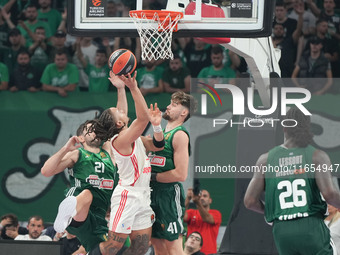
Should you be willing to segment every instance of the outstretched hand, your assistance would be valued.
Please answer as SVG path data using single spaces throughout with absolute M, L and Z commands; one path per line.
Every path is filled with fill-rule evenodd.
M 132 78 L 130 74 L 129 74 L 126 76 L 122 75 L 117 77 L 119 78 L 119 79 L 123 81 L 126 86 L 131 90 L 131 89 L 138 88 L 137 81 L 136 82 L 137 71 L 135 71 L 134 75 Z
M 68 151 L 72 151 L 77 149 L 81 147 L 81 145 L 77 136 L 72 136 L 68 141 L 65 146 Z
M 152 125 L 156 126 L 160 125 L 162 118 L 162 113 L 158 107 L 157 103 L 156 102 L 153 108 L 153 104 L 150 104 L 149 113 L 149 119 Z
M 114 86 L 118 89 L 126 87 L 125 86 L 124 82 L 118 77 L 120 76 L 115 75 L 111 70 L 110 73 L 110 77 L 108 78 L 113 86 Z

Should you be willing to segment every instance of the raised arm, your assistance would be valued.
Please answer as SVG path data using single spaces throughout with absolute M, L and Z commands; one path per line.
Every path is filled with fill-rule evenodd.
M 155 103 L 155 107 L 151 104 L 149 109 L 149 113 L 150 123 L 152 124 L 154 133 L 153 138 L 149 137 L 141 137 L 144 145 L 147 151 L 159 151 L 163 149 L 165 144 L 164 138 L 164 134 L 161 126 L 162 114 L 157 105 L 157 103 Z
M 162 183 L 183 182 L 186 180 L 188 174 L 189 154 L 188 148 L 189 144 L 189 138 L 187 134 L 183 131 L 177 131 L 174 136 L 172 146 L 173 144 L 174 154 L 174 162 L 175 168 L 169 171 L 168 171 L 161 173 L 157 173 L 156 178 L 157 181 Z
M 75 44 L 76 49 L 76 53 L 77 57 L 79 60 L 84 69 L 86 69 L 88 64 L 87 60 L 86 60 L 82 51 L 80 43 L 81 37 L 77 37 Z
M 303 21 L 303 17 L 304 11 L 303 7 L 300 6 L 298 10 L 296 10 L 296 11 L 298 15 L 297 25 L 296 28 L 293 33 L 292 36 L 294 42 L 296 45 L 302 33 Z
M 61 149 L 47 160 L 41 169 L 41 172 L 44 176 L 49 177 L 57 174 L 61 172 L 65 169 L 69 167 L 72 167 L 78 159 L 79 155 L 79 151 L 77 149 L 82 146 L 80 144 L 76 144 L 80 142 L 79 141 L 77 136 L 72 136 L 68 141 Z
M 111 71 L 110 72 L 110 76 L 108 79 L 110 80 L 111 84 L 117 88 L 117 103 L 116 107 L 121 111 L 122 111 L 127 114 L 128 112 L 128 106 L 126 97 L 125 86 L 124 82 L 116 75 Z
M 118 77 L 125 83 L 125 85 L 129 88 L 135 104 L 136 118 L 129 127 L 121 132 L 118 137 L 114 142 L 114 146 L 122 153 L 131 153 L 131 145 L 135 140 L 141 136 L 147 125 L 149 121 L 148 110 L 145 100 L 143 96 L 138 87 L 136 79 L 137 71 L 135 74 L 132 78 L 129 73 L 128 77 L 122 76 Z
M 246 193 L 244 199 L 244 204 L 246 208 L 254 211 L 260 213 L 264 214 L 264 204 L 262 200 L 260 200 L 261 195 L 264 191 L 265 183 L 264 175 L 262 172 L 262 165 L 266 165 L 268 156 L 268 154 L 264 154 L 259 157 L 259 158 L 256 164 L 256 165 L 260 171 L 254 173 L 253 177 L 250 182 L 246 191 Z
M 306 2 L 309 8 L 314 15 L 318 18 L 320 16 L 321 12 L 321 11 L 316 5 L 313 0 L 306 0 Z

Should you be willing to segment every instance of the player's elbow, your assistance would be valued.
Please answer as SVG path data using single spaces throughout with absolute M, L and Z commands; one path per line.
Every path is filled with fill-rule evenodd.
M 176 179 L 177 179 L 178 182 L 185 182 L 187 178 L 187 174 L 179 174 Z
M 323 192 L 322 193 L 323 196 L 327 203 L 332 204 L 332 205 L 335 204 L 339 204 L 340 201 L 339 200 L 340 196 L 338 191 L 333 188 L 329 188 Z
M 257 201 L 258 200 L 253 197 L 249 196 L 245 196 L 244 200 L 244 204 L 246 208 L 251 210 L 256 205 Z

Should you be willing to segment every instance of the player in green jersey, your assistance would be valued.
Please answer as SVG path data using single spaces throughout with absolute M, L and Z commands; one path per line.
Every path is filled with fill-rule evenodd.
M 70 178 L 71 186 L 66 193 L 66 197 L 60 205 L 54 227 L 57 232 L 62 232 L 67 228 L 68 232 L 77 236 L 87 251 L 89 251 L 96 245 L 103 241 L 107 240 L 106 236 L 108 231 L 107 222 L 105 218 L 106 213 L 110 206 L 111 197 L 118 178 L 116 176 L 117 170 L 114 164 L 114 160 L 109 141 L 104 143 L 100 140 L 96 138 L 95 134 L 90 128 L 92 125 L 93 121 L 88 121 L 78 128 L 76 136 L 71 137 L 64 147 L 46 161 L 42 169 L 42 174 L 48 177 L 61 172 L 66 168 L 70 169 Z M 118 98 L 123 98 L 126 102 L 125 86 L 111 71 L 109 80 L 117 88 L 118 94 Z M 77 143 L 81 143 L 83 148 L 80 147 Z
M 96 139 L 94 133 L 88 131 L 92 121 L 87 121 L 78 128 L 76 136 L 71 137 L 65 145 L 55 154 L 48 159 L 42 168 L 42 174 L 48 177 L 59 173 L 69 168 L 71 187 L 66 190 L 66 197 L 60 205 L 54 227 L 57 232 L 62 232 L 66 229 L 72 234 L 76 235 L 86 250 L 90 250 L 94 245 L 105 239 L 108 230 L 105 218 L 106 212 L 109 208 L 111 196 L 114 188 L 114 180 L 116 173 L 116 169 L 112 161 L 110 152 L 105 145 L 101 146 L 101 141 Z M 79 143 L 84 146 L 80 149 Z
M 244 200 L 245 206 L 254 211 L 265 214 L 266 221 L 273 224 L 273 236 L 280 255 L 298 254 L 302 255 L 325 254 L 333 254 L 333 246 L 330 236 L 329 230 L 323 221 L 327 208 L 326 202 L 340 209 L 340 194 L 335 188 L 333 184 L 330 170 L 332 166 L 328 155 L 323 151 L 317 149 L 310 145 L 313 136 L 310 131 L 310 118 L 296 108 L 292 108 L 287 112 L 286 119 L 294 119 L 298 125 L 294 127 L 284 127 L 285 141 L 282 145 L 275 147 L 268 152 L 260 156 L 256 164 L 261 171 L 255 173 L 247 189 Z M 261 201 L 261 193 L 265 191 L 265 202 Z
M 163 118 L 168 121 L 167 125 L 164 131 L 165 143 L 164 149 L 153 154 L 150 161 L 152 168 L 151 186 L 152 190 L 151 195 L 151 205 L 156 215 L 156 220 L 153 225 L 152 234 L 152 243 L 157 254 L 163 254 L 176 255 L 183 254 L 182 242 L 184 207 L 185 200 L 184 191 L 181 182 L 185 181 L 187 177 L 188 171 L 190 144 L 188 131 L 183 126 L 183 124 L 197 108 L 197 102 L 192 96 L 181 91 L 172 94 L 171 101 L 163 115 Z

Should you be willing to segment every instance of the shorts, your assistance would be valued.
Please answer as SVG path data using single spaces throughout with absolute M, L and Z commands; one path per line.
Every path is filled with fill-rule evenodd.
M 273 227 L 273 234 L 276 246 L 278 251 L 280 255 L 292 255 L 296 254 L 303 255 L 333 255 L 335 247 L 333 243 L 330 238 L 330 232 L 328 228 L 324 223 L 323 218 L 315 216 L 310 216 L 310 217 L 295 219 L 296 220 L 280 221 L 275 221 Z
M 89 251 L 93 249 L 95 245 L 99 244 L 99 243 L 107 240 L 107 236 L 108 228 L 107 222 L 105 218 L 106 214 L 105 203 L 102 197 L 97 194 L 96 190 L 95 193 L 90 185 L 87 189 L 92 193 L 93 197 L 93 201 L 90 208 L 87 219 L 85 221 L 81 226 L 75 227 L 69 226 L 66 230 L 70 233 L 77 236 L 77 237 L 86 250 Z M 72 187 L 65 190 L 65 196 L 76 196 L 80 194 L 86 187 Z M 99 207 L 95 206 L 95 202 L 101 206 Z
M 112 196 L 111 201 L 111 212 L 110 217 L 109 230 L 117 233 L 130 234 L 132 231 L 146 229 L 151 227 L 155 219 L 155 215 L 153 211 L 150 206 L 151 201 L 150 198 L 150 188 L 125 187 L 118 185 L 115 189 Z
M 183 220 L 185 208 L 185 202 L 184 191 L 182 185 L 178 183 L 174 184 L 168 185 L 153 185 L 152 189 L 151 198 L 152 199 L 151 206 L 154 211 L 156 216 L 156 220 L 153 225 L 152 232 L 152 238 L 165 239 L 169 241 L 173 241 L 178 239 L 180 234 L 183 234 L 184 230 L 183 224 Z
M 73 227 L 69 226 L 66 230 L 71 234 L 76 235 L 79 240 L 86 250 L 86 251 L 90 251 L 99 243 L 107 240 L 106 236 L 108 231 L 107 224 L 105 217 L 102 219 L 98 217 L 94 216 L 97 215 L 91 211 L 91 208 L 88 214 L 88 215 L 88 216 L 84 223 L 81 226 L 77 227 Z

